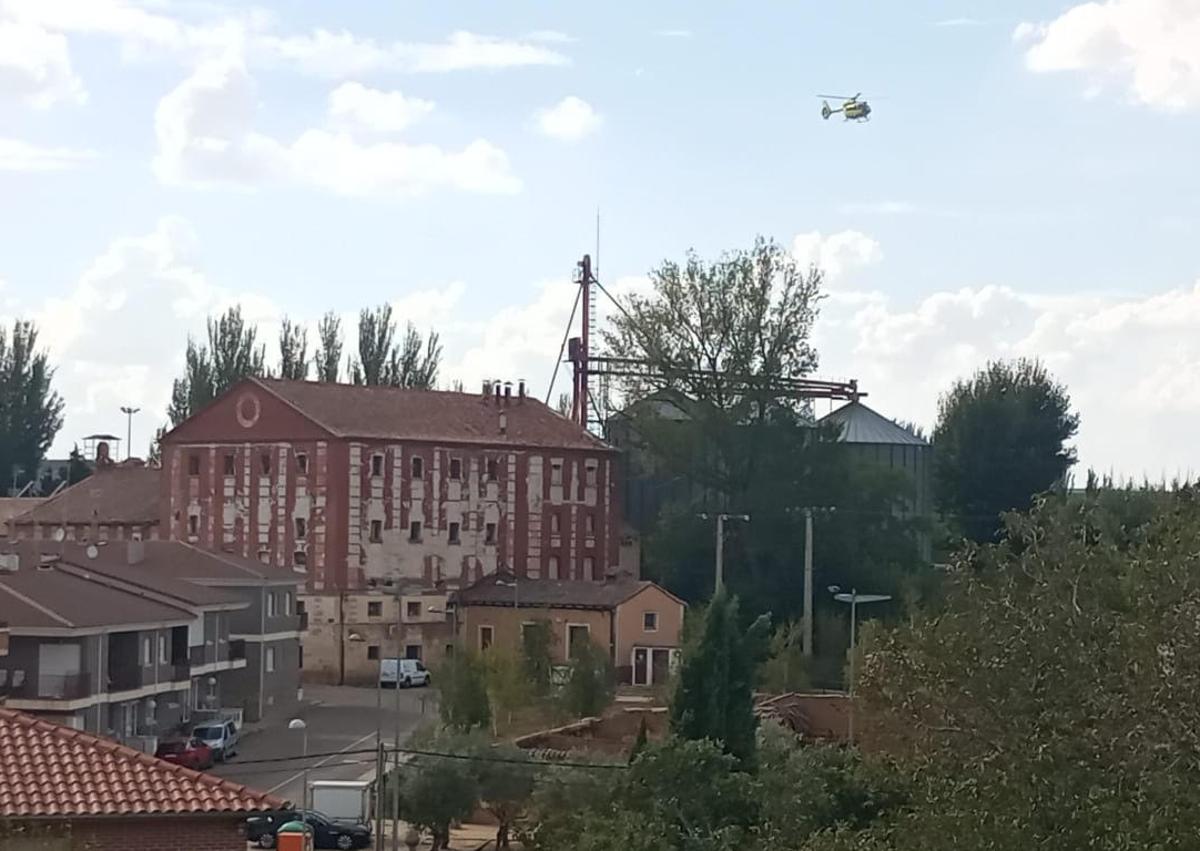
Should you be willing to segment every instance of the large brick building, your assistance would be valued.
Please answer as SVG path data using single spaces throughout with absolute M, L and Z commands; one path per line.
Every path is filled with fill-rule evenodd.
M 602 580 L 617 571 L 619 559 L 619 512 L 614 502 L 614 453 L 607 445 L 522 392 L 458 393 L 249 378 L 162 438 L 162 524 L 169 537 L 306 571 L 311 591 L 359 589 L 388 580 L 417 580 L 430 584 L 474 579 L 503 566 L 523 577 Z
M 346 678 L 345 638 L 352 634 L 384 655 L 415 651 L 400 622 L 389 634 L 379 619 L 358 625 L 347 612 L 383 609 L 347 599 L 346 594 L 398 594 L 463 586 L 502 569 L 523 578 L 600 581 L 637 572 L 634 565 L 623 565 L 615 450 L 524 392 L 524 385 L 490 383 L 474 394 L 248 378 L 162 438 L 161 535 L 228 552 L 304 572 L 310 596 L 307 608 L 339 613 L 319 620 L 334 635 L 320 644 L 340 658 L 319 660 L 306 642 L 305 668 L 325 668 L 324 678 Z

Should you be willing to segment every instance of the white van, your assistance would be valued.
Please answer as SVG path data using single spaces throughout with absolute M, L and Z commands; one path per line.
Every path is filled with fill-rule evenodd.
M 427 686 L 430 681 L 430 674 L 420 660 L 407 659 L 382 659 L 380 668 L 379 681 L 381 688 L 395 688 L 398 682 L 400 688 L 406 688 L 416 686 Z

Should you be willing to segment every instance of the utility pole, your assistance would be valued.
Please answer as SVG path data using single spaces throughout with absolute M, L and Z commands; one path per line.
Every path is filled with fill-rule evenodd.
M 400 742 L 401 728 L 400 669 L 402 630 L 402 617 L 403 611 L 400 587 L 398 585 L 395 592 L 396 606 L 395 664 L 396 675 L 394 686 L 395 695 L 394 710 L 394 742 L 392 784 L 393 825 L 392 832 L 392 851 L 400 851 L 399 820 L 400 798 Z
M 723 586 L 723 556 L 724 534 L 724 523 L 728 520 L 740 520 L 748 523 L 752 518 L 747 514 L 738 515 L 722 513 L 715 515 L 716 523 L 715 583 L 715 592 L 719 593 Z M 707 513 L 702 513 L 698 515 L 701 519 L 707 520 L 714 516 Z
M 814 614 L 813 609 L 813 511 L 811 507 L 804 507 L 805 525 L 804 572 L 803 607 L 803 626 L 802 647 L 804 657 L 811 659 L 813 655 Z

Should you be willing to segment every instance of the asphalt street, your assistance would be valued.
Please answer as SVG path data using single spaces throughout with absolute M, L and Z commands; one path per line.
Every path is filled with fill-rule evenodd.
M 373 778 L 377 727 L 382 726 L 384 745 L 391 745 L 398 719 L 401 744 L 413 730 L 436 716 L 435 692 L 431 689 L 385 690 L 382 694 L 383 710 L 377 710 L 377 692 L 371 688 L 306 686 L 305 704 L 295 716 L 274 718 L 266 727 L 247 734 L 234 758 L 227 763 L 214 766 L 211 773 L 282 797 L 300 805 L 304 771 L 307 765 L 310 780 L 352 780 Z M 292 717 L 302 718 L 307 726 L 307 753 L 315 755 L 302 760 L 304 745 L 302 732 L 287 729 Z

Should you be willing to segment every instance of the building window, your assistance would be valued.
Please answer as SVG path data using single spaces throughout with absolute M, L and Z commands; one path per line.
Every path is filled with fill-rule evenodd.
M 589 487 L 595 487 L 597 483 L 597 466 L 595 461 L 587 461 L 585 469 L 585 485 Z
M 590 639 L 590 626 L 586 624 L 568 624 L 567 641 L 567 645 L 568 657 L 573 659 L 580 650 Z
M 367 660 L 378 660 L 380 657 L 380 646 L 376 645 L 368 645 L 367 650 Z
M 460 480 L 462 471 L 462 463 L 461 459 L 455 458 L 450 459 L 450 469 L 449 476 L 451 480 Z
M 267 617 L 275 617 L 278 613 L 278 600 L 276 594 L 273 592 L 267 592 L 266 597 Z
M 304 664 L 304 650 L 302 645 L 298 645 L 298 668 L 303 670 Z
M 384 456 L 381 454 L 374 454 L 371 459 L 371 473 L 372 477 L 380 477 L 383 475 L 384 463 Z
M 560 459 L 555 459 L 551 461 L 551 485 L 561 486 L 563 482 L 563 461 Z
M 188 533 L 189 537 L 194 538 L 198 536 L 199 528 L 199 516 L 195 514 L 190 514 L 188 518 Z
M 306 454 L 302 453 L 297 453 L 295 457 L 295 462 L 298 474 L 305 475 L 308 473 L 308 459 Z
M 409 644 L 405 646 L 405 659 L 420 660 L 422 656 L 422 645 L 418 644 Z
M 189 453 L 188 458 L 188 470 L 189 476 L 198 476 L 200 473 L 200 457 L 198 453 Z
M 658 632 L 658 612 L 643 612 L 643 630 L 646 632 Z
M 406 617 L 411 618 L 419 618 L 421 614 L 421 603 L 418 601 L 408 601 L 406 604 Z
M 586 555 L 583 559 L 583 578 L 586 582 L 594 579 L 594 558 Z
M 223 474 L 226 476 L 231 476 L 235 475 L 235 456 L 231 453 L 226 453 L 223 457 Z
M 306 538 L 307 526 L 307 519 L 303 517 L 296 517 L 294 520 L 295 537 L 297 540 Z
M 151 637 L 147 636 L 143 637 L 142 646 L 142 665 L 147 667 L 153 664 L 153 645 Z
M 550 579 L 559 579 L 561 578 L 559 574 L 560 569 L 559 558 L 553 555 L 548 558 L 548 575 Z
M 378 601 L 368 602 L 368 617 L 382 617 L 382 602 Z
M 418 480 L 423 478 L 423 459 L 418 456 L 414 456 L 411 460 L 411 479 Z
M 269 475 L 271 471 L 271 457 L 269 453 L 263 452 L 260 457 L 260 463 L 261 473 L 264 475 Z
M 376 543 L 381 542 L 382 538 L 382 520 L 372 520 L 370 523 L 370 530 L 369 541 Z
M 550 528 L 551 534 L 558 535 L 561 530 L 561 520 L 559 515 L 556 511 L 550 514 Z
M 459 522 L 449 522 L 448 539 L 450 544 L 460 544 L 460 532 L 461 526 Z
M 298 600 L 296 606 L 296 611 L 298 615 L 302 615 L 306 613 L 306 602 L 303 600 Z
M 494 459 L 487 459 L 486 464 L 486 477 L 487 481 L 493 482 L 497 480 L 498 476 L 498 462 Z
M 595 520 L 593 515 L 589 514 L 585 516 L 585 534 L 590 537 L 595 535 Z
M 276 649 L 272 647 L 267 647 L 265 653 L 265 668 L 266 672 L 271 673 L 275 672 L 276 668 Z
M 409 538 L 410 542 L 420 542 L 422 537 L 422 525 L 421 521 L 412 521 L 410 524 L 410 533 Z
M 284 592 L 284 616 L 292 616 L 292 592 Z
M 293 553 L 293 564 L 297 567 L 307 567 L 307 553 L 303 550 L 298 550 Z
M 168 644 L 166 636 L 162 635 L 159 635 L 158 640 L 158 663 L 164 665 L 169 662 L 168 651 Z
M 495 545 L 496 541 L 497 523 L 487 523 L 485 526 L 485 545 Z
M 494 638 L 494 630 L 492 626 L 479 626 L 479 649 L 484 652 L 492 646 Z

